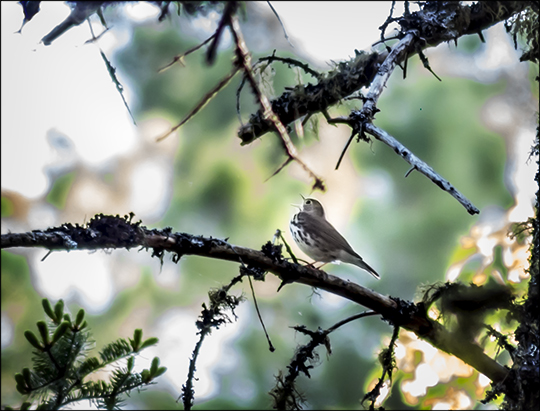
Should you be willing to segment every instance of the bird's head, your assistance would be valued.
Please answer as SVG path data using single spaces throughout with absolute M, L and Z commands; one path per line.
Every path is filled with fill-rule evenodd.
M 313 198 L 305 198 L 302 196 L 303 200 L 302 209 L 303 212 L 316 216 L 324 218 L 325 217 L 325 213 L 322 204 L 317 200 Z

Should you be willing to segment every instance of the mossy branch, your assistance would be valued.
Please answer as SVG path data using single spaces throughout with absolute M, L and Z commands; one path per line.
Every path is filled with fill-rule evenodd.
M 276 274 L 286 284 L 297 283 L 319 288 L 364 306 L 380 314 L 385 319 L 395 325 L 413 332 L 439 349 L 456 356 L 479 371 L 495 382 L 503 382 L 508 374 L 507 369 L 485 354 L 480 346 L 473 342 L 460 340 L 438 322 L 428 318 L 424 304 L 416 304 L 380 294 L 362 286 L 311 267 L 292 263 L 270 251 L 276 248 L 263 246 L 263 251 L 256 250 L 231 244 L 223 240 L 184 233 L 173 233 L 171 228 L 150 230 L 140 224 L 131 222 L 132 215 L 123 217 L 99 215 L 93 218 L 85 227 L 69 224 L 43 231 L 36 230 L 28 233 L 2 235 L 0 243 L 2 249 L 14 247 L 42 247 L 52 250 L 88 250 L 141 247 L 152 250 L 152 256 L 163 258 L 165 251 L 173 253 L 173 261 L 177 262 L 183 255 L 194 255 L 237 262 Z

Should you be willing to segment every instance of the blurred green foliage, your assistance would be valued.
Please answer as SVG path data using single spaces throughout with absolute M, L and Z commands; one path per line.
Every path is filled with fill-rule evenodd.
M 173 226 L 173 230 L 228 239 L 231 243 L 258 249 L 273 236 L 276 229 L 287 230 L 292 209 L 289 204 L 298 200 L 298 193 L 308 194 L 309 186 L 292 178 L 286 170 L 264 182 L 285 159 L 277 137 L 268 134 L 249 146 L 241 148 L 237 137 L 236 92 L 241 76 L 237 77 L 173 137 L 179 139 L 171 205 L 158 227 Z M 487 99 L 503 91 L 505 83 L 483 84 L 449 77 L 438 83 L 414 58 L 409 62 L 407 80 L 395 73 L 379 103 L 375 124 L 393 135 L 436 170 L 481 209 L 492 204 L 507 209 L 513 202 L 504 184 L 505 144 L 501 137 L 489 131 L 480 123 L 480 109 Z M 404 179 L 409 166 L 390 149 L 378 142 L 350 146 L 349 153 L 359 174 L 382 173 L 391 180 L 388 198 L 359 200 L 350 221 L 369 238 L 380 259 L 382 280 L 374 285 L 377 291 L 411 301 L 419 285 L 442 280 L 450 262 L 467 252 L 460 248 L 458 241 L 478 219 L 469 215 L 456 201 L 416 171 Z M 296 343 L 306 342 L 289 327 L 301 323 L 312 329 L 329 327 L 342 318 L 359 312 L 359 307 L 347 302 L 336 302 L 328 293 L 313 296 L 310 288 L 292 283 L 276 294 L 279 282 L 270 277 L 265 283 L 255 282 L 261 312 L 277 351 L 271 354 L 256 318 L 246 280 L 232 291 L 246 294 L 250 323 L 233 343 L 239 358 L 235 368 L 215 369 L 217 395 L 204 400 L 195 401 L 195 409 L 270 408 L 271 402 L 268 394 L 280 369 L 285 373 Z M 213 67 L 204 65 L 204 48 L 186 57 L 184 67 L 176 65 L 160 74 L 156 72 L 174 57 L 201 42 L 164 23 L 158 27 L 138 26 L 130 43 L 110 59 L 137 98 L 132 108 L 137 120 L 161 116 L 177 124 L 231 68 L 232 49 L 221 50 Z M 329 356 L 323 349 L 311 379 L 301 377 L 298 384 L 312 408 L 357 408 L 371 380 L 381 374 L 376 355 L 393 329 L 376 318 L 356 321 L 331 335 L 333 354 Z M 148 266 L 143 266 L 135 284 L 118 292 L 110 308 L 96 322 L 93 330 L 98 341 L 105 335 L 115 335 L 135 310 L 147 310 L 138 327 L 150 326 L 172 308 L 186 308 L 195 323 L 201 303 L 207 300 L 207 289 L 226 283 L 238 273 L 238 264 L 186 255 L 178 264 L 179 285 L 172 287 L 160 286 Z M 2 351 L 2 393 L 13 369 L 18 368 L 29 353 L 17 348 L 25 328 L 39 309 L 39 297 L 31 284 L 25 258 L 2 252 L 2 310 L 21 310 L 11 346 Z M 134 399 L 134 408 L 174 408 L 176 391 L 165 384 Z M 274 72 L 275 94 L 296 83 L 296 73 L 278 64 Z M 387 408 L 410 408 L 399 393 L 399 382 L 411 376 L 397 372 Z M 241 99 L 244 118 L 257 107 L 246 86 Z M 49 194 L 50 201 L 60 206 L 67 179 Z M 355 279 L 349 266 L 328 266 L 329 271 Z M 309 130 L 299 148 L 317 144 L 317 137 Z M 484 46 L 467 39 L 458 46 L 472 52 Z M 452 382 L 474 396 L 471 380 Z M 433 390 L 432 396 L 439 396 L 452 385 L 444 385 Z M 2 403 L 15 403 L 13 397 L 2 394 Z M 335 109 L 335 113 L 347 113 L 349 104 Z M 171 371 L 176 365 L 163 363 Z
M 13 201 L 12 201 L 8 198 L 2 195 L 1 200 L 1 216 L 2 218 L 11 216 L 13 214 L 14 210 L 14 206 Z
M 62 210 L 65 206 L 66 201 L 73 182 L 74 182 L 76 176 L 76 172 L 70 172 L 57 178 L 51 188 L 47 196 L 47 201 L 58 208 Z
M 9 318 L 13 320 L 12 329 L 8 332 L 2 332 L 2 341 L 3 346 L 1 359 L 2 363 L 2 404 L 20 404 L 21 396 L 15 389 L 14 374 L 25 366 L 30 366 L 30 357 L 32 349 L 23 334 L 26 329 L 30 328 L 32 323 L 35 329 L 35 321 L 42 318 L 34 318 L 34 313 L 42 312 L 40 295 L 36 291 L 31 280 L 29 267 L 25 257 L 1 250 L 1 271 L 2 275 L 1 308 L 3 314 L 2 323 Z M 4 350 L 4 339 L 11 344 Z

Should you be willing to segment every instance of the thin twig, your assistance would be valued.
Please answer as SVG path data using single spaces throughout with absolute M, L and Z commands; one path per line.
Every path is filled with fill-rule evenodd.
M 110 30 L 109 26 L 108 28 L 107 26 L 99 35 L 95 36 L 91 27 L 90 21 L 87 22 L 89 23 L 91 30 L 92 38 L 84 42 L 85 46 L 87 44 L 96 43 L 104 34 Z
M 292 161 L 293 159 L 292 157 L 288 157 L 283 163 L 283 164 L 274 171 L 265 181 L 265 182 L 269 180 L 276 175 Z
M 357 133 L 352 132 L 350 137 L 347 142 L 340 156 L 336 165 L 335 170 L 339 170 L 338 169 L 343 158 L 347 150 L 350 145 L 356 134 Z
M 278 20 L 281 26 L 284 33 L 284 36 L 288 42 L 290 46 L 294 48 L 294 46 L 291 42 L 283 24 L 278 14 L 272 5 L 270 1 L 267 1 L 268 4 L 274 14 Z
M 238 120 L 242 127 L 244 123 L 243 123 L 242 119 L 241 114 L 240 112 L 241 108 L 240 100 L 241 92 L 245 84 L 246 78 L 246 76 L 244 75 L 236 92 L 236 109 Z
M 137 125 L 134 117 L 124 96 L 124 88 L 118 79 L 116 75 L 116 68 L 112 66 L 109 60 L 100 47 L 98 46 L 99 51 L 102 58 L 103 59 L 110 77 L 115 85 L 117 90 L 120 95 L 124 105 L 126 108 L 134 124 Z M 88 22 L 90 29 L 91 34 L 93 38 L 87 41 L 95 41 L 105 33 L 108 29 L 108 28 L 97 37 L 95 35 L 91 24 L 88 18 Z
M 180 123 L 173 127 L 167 132 L 161 136 L 156 139 L 157 142 L 161 141 L 166 138 L 184 124 L 188 121 L 196 114 L 222 89 L 230 82 L 235 75 L 240 69 L 239 67 L 235 66 L 231 72 L 224 78 L 210 91 L 205 95 L 202 99 L 191 111 Z
M 221 19 L 217 29 L 214 34 L 214 40 L 210 45 L 207 51 L 207 56 L 206 60 L 208 65 L 212 65 L 214 63 L 217 52 L 217 48 L 222 35 L 224 29 L 228 24 L 230 20 L 232 15 L 234 15 L 238 7 L 238 2 L 234 1 L 227 2 Z
M 321 74 L 316 71 L 312 69 L 306 64 L 299 61 L 295 59 L 289 58 L 279 57 L 274 55 L 259 58 L 258 62 L 266 61 L 270 62 L 277 61 L 281 62 L 290 66 L 294 66 L 298 67 L 302 69 L 307 73 L 313 76 L 314 78 L 319 79 L 321 78 Z
M 270 352 L 274 352 L 275 348 L 272 343 L 268 334 L 261 315 L 260 312 L 257 302 L 255 293 L 252 282 L 251 276 L 248 275 L 248 279 L 254 303 L 259 320 L 269 344 L 269 348 Z
M 420 59 L 422 62 L 424 67 L 429 71 L 440 81 L 442 81 L 442 79 L 436 75 L 434 71 L 432 69 L 427 58 L 423 52 L 420 45 L 416 42 L 415 47 Z
M 133 115 L 126 100 L 123 92 L 124 88 L 118 79 L 116 75 L 116 68 L 112 66 L 112 65 L 102 50 L 100 48 L 100 54 L 105 63 L 108 72 L 111 78 L 115 85 L 117 90 L 120 95 L 124 105 L 126 108 L 132 120 L 135 127 L 137 124 Z
M 134 125 L 137 125 L 137 122 L 136 122 L 124 96 L 124 88 L 116 76 L 116 70 L 111 63 L 99 45 L 98 47 L 99 51 L 104 62 L 110 77 L 116 87 L 116 89 L 120 95 L 124 104 Z M 85 44 L 95 41 L 97 45 L 97 40 L 110 29 L 108 27 L 98 36 L 94 35 L 94 30 L 91 23 L 90 24 L 90 19 L 87 19 L 88 25 L 90 28 L 90 34 L 92 34 L 92 38 L 84 43 Z
M 216 34 L 215 33 L 202 43 L 188 50 L 182 54 L 176 55 L 171 62 L 167 65 L 163 67 L 158 70 L 158 74 L 164 71 L 172 66 L 177 62 L 180 62 L 180 64 L 184 65 L 183 60 L 184 57 L 190 54 L 199 49 L 209 42 L 214 38 Z
M 281 230 L 277 230 L 279 231 L 279 237 L 284 244 L 287 251 L 290 256 L 295 264 L 298 264 L 298 261 L 296 257 L 292 251 L 290 247 L 286 241 Z
M 328 334 L 334 331 L 340 327 L 350 322 L 364 317 L 376 315 L 380 315 L 380 314 L 374 311 L 365 311 L 367 312 L 360 313 L 347 318 L 335 324 L 326 330 L 327 335 Z
M 250 273 L 254 273 L 252 269 L 245 265 L 240 255 L 239 257 L 238 255 L 241 266 L 240 272 L 241 274 L 233 279 L 230 284 L 222 288 L 227 292 L 228 292 L 231 287 L 238 282 L 241 281 L 243 276 L 247 276 L 252 294 L 253 299 L 259 321 L 262 327 L 266 337 L 269 344 L 269 350 L 274 353 L 275 349 L 272 343 L 267 331 L 259 309 L 255 293 L 252 282 Z M 226 241 L 222 241 L 228 246 L 237 254 L 234 246 Z

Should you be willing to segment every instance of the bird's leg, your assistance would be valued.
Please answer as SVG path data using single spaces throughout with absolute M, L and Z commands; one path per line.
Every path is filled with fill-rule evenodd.
M 327 262 L 323 263 L 318 267 L 315 266 L 316 263 L 318 263 L 318 261 L 313 261 L 313 262 L 306 265 L 308 267 L 315 268 L 313 269 L 318 269 L 318 270 L 320 269 L 327 264 L 329 263 Z

